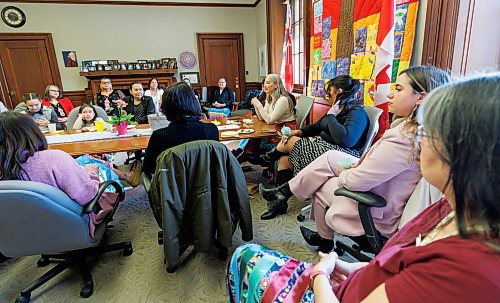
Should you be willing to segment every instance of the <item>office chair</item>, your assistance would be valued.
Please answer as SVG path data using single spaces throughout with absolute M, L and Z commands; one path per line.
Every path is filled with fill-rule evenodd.
M 383 111 L 381 109 L 371 106 L 365 106 L 364 108 L 367 114 L 370 123 L 367 135 L 366 141 L 362 149 L 362 155 L 368 151 L 372 144 L 375 137 L 378 132 L 379 128 L 379 118 Z M 300 215 L 297 215 L 297 220 L 302 223 L 306 218 L 310 211 L 312 205 L 307 205 L 301 209 Z
M 67 129 L 69 130 L 73 130 L 73 126 L 78 116 L 80 106 L 78 106 L 71 110 L 68 116 L 67 125 Z M 93 105 L 96 110 L 98 117 L 102 118 L 104 121 L 108 121 L 108 116 L 104 109 L 96 105 Z
M 238 225 L 241 230 L 243 241 L 250 241 L 253 237 L 251 212 L 245 178 L 237 160 L 224 144 L 215 141 L 203 140 L 186 143 L 166 150 L 158 157 L 156 170 L 150 181 L 144 179 L 148 176 L 143 175 L 143 180 L 148 192 L 149 201 L 157 223 L 162 230 L 158 236 L 159 243 L 164 245 L 165 264 L 167 263 L 167 272 L 171 273 L 176 270 L 181 256 L 190 245 L 194 245 L 194 250 L 206 252 L 213 246 L 219 248 L 219 258 L 226 259 L 228 250 L 232 245 L 232 236 Z
M 333 193 L 337 196 L 342 196 L 350 198 L 358 202 L 358 209 L 361 222 L 366 235 L 349 237 L 354 243 L 350 245 L 341 240 L 335 240 L 335 251 L 340 255 L 347 252 L 359 261 L 368 262 L 373 258 L 366 253 L 375 255 L 381 250 L 388 238 L 381 235 L 374 224 L 370 209 L 373 207 L 383 207 L 387 205 L 385 199 L 378 195 L 370 192 L 356 192 L 343 188 L 339 188 Z M 436 188 L 429 184 L 423 177 L 419 182 L 406 204 L 398 227 L 398 231 L 405 224 L 421 212 L 429 205 L 439 200 L 442 196 L 441 192 Z
M 100 255 L 111 251 L 122 250 L 124 256 L 130 256 L 133 252 L 131 241 L 107 245 L 99 245 L 109 223 L 119 203 L 124 197 L 124 193 L 120 185 L 112 180 L 102 183 L 96 196 L 87 204 L 83 206 L 72 200 L 62 191 L 47 184 L 28 181 L 8 180 L 0 182 L 0 246 L 0 250 L 6 257 L 18 257 L 42 254 L 36 265 L 40 267 L 48 265 L 52 259 L 63 260 L 38 279 L 22 290 L 16 301 L 18 303 L 26 303 L 30 301 L 31 293 L 66 269 L 78 264 L 85 285 L 80 292 L 80 296 L 86 298 L 91 296 L 93 292 L 93 280 L 85 258 Z M 103 222 L 95 226 L 95 231 L 93 239 L 89 233 L 89 214 L 93 212 L 98 203 L 100 197 L 109 186 L 113 187 L 118 194 L 112 211 Z

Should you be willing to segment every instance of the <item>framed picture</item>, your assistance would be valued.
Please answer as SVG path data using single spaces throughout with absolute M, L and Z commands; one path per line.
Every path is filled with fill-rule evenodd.
M 107 64 L 110 65 L 118 64 L 118 60 L 107 60 Z
M 168 64 L 167 67 L 169 69 L 175 69 L 179 68 L 177 66 L 177 62 L 176 58 L 169 58 Z
M 147 63 L 149 62 L 146 60 L 138 60 L 137 62 L 142 64 Z
M 96 70 L 96 66 L 90 66 L 88 71 L 91 72 L 95 72 Z
M 104 65 L 103 64 L 99 64 L 97 65 L 96 66 L 96 70 L 99 71 L 104 71 Z
M 113 69 L 112 65 L 104 65 L 104 69 L 105 71 L 109 71 L 113 70 Z
M 122 67 L 118 64 L 113 64 L 112 67 L 113 70 L 120 70 L 120 67 Z
M 187 78 L 190 82 L 193 85 L 200 84 L 199 77 L 199 72 L 181 72 L 179 73 L 180 77 L 181 82 L 182 81 Z
M 120 65 L 120 69 L 123 70 L 127 70 L 127 65 L 129 64 L 125 63 L 121 63 Z
M 75 51 L 62 51 L 63 60 L 65 67 L 78 67 L 77 59 Z
M 83 72 L 87 72 L 90 71 L 90 67 L 94 65 L 93 64 L 92 61 L 82 61 L 82 70 Z
M 133 63 L 128 63 L 127 68 L 127 70 L 134 70 L 135 68 L 135 64 Z
M 267 45 L 265 44 L 259 47 L 259 75 L 262 76 L 266 76 L 268 72 L 266 71 L 268 70 L 267 65 Z

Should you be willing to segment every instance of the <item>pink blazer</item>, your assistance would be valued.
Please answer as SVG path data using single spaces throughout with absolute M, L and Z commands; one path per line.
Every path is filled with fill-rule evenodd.
M 372 208 L 371 212 L 377 229 L 385 236 L 391 236 L 396 230 L 406 202 L 421 178 L 421 174 L 413 144 L 413 136 L 403 130 L 404 122 L 386 131 L 380 140 L 376 142 L 359 162 L 357 168 L 344 170 L 339 175 L 337 185 L 355 191 L 370 191 L 383 197 L 388 202 L 385 208 Z M 326 223 L 337 232 L 347 235 L 360 235 L 365 234 L 360 221 L 356 202 L 348 198 L 335 196 L 334 201 L 326 214 Z

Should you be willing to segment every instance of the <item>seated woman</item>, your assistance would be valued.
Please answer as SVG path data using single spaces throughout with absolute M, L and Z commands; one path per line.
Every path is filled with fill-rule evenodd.
M 119 116 L 118 104 L 117 106 L 118 101 L 122 101 L 125 97 L 124 93 L 119 90 L 113 90 L 111 80 L 105 77 L 100 80 L 100 92 L 98 92 L 94 98 L 93 104 L 101 107 L 105 109 L 105 110 L 108 115 L 114 115 Z
M 52 108 L 55 112 L 57 116 L 60 123 L 64 126 L 68 118 L 70 112 L 74 107 L 70 99 L 62 96 L 61 92 L 59 87 L 55 85 L 48 85 L 45 90 L 45 99 L 42 100 L 42 105 Z
M 261 163 L 267 165 L 279 159 L 276 181 L 279 186 L 289 180 L 296 174 L 315 159 L 327 151 L 332 150 L 337 150 L 358 158 L 361 157 L 361 151 L 365 144 L 369 127 L 369 120 L 363 106 L 359 105 L 356 96 L 360 86 L 359 81 L 345 75 L 341 75 L 327 82 L 325 86 L 326 95 L 332 105 L 330 110 L 314 124 L 306 126 L 299 130 L 292 130 L 288 137 L 282 140 L 275 149 L 261 156 Z
M 286 90 L 279 75 L 275 74 L 270 74 L 266 76 L 263 87 L 263 90 L 266 95 L 265 105 L 263 106 L 260 100 L 254 97 L 251 102 L 255 109 L 258 119 L 265 122 L 270 125 L 273 125 L 278 132 L 285 126 L 293 130 L 297 128 L 294 99 L 292 99 Z M 269 139 L 250 139 L 244 149 L 245 155 L 237 160 L 242 161 L 247 160 L 254 164 L 260 164 L 258 156 L 272 149 L 281 139 L 277 136 Z
M 48 131 L 48 123 L 56 123 L 56 130 L 61 130 L 62 127 L 56 114 L 52 109 L 48 107 L 42 106 L 41 99 L 38 94 L 34 93 L 29 93 L 22 96 L 21 103 L 25 104 L 27 110 L 20 112 L 26 114 L 32 118 L 37 124 L 42 131 Z
M 147 96 L 152 98 L 155 106 L 156 112 L 160 111 L 161 102 L 164 91 L 163 89 L 159 88 L 159 84 L 157 79 L 156 78 L 152 78 L 149 82 L 149 88 L 144 92 L 144 96 Z
M 370 191 L 380 195 L 387 200 L 387 207 L 373 209 L 374 222 L 383 235 L 390 236 L 395 231 L 405 203 L 421 178 L 418 162 L 418 149 L 414 137 L 416 130 L 415 112 L 427 93 L 449 81 L 449 77 L 443 70 L 433 67 L 415 66 L 401 72 L 396 82 L 395 90 L 388 95 L 390 111 L 402 118 L 395 121 L 392 128 L 386 131 L 381 139 L 375 143 L 354 168 L 346 169 L 339 163 L 347 158 L 356 164 L 357 158 L 336 150 L 329 151 L 318 158 L 300 172 L 291 181 L 273 189 L 266 189 L 260 186 L 261 195 L 268 201 L 268 217 L 272 218 L 286 212 L 288 198 L 293 194 L 300 200 L 313 199 L 311 217 L 316 220 L 319 236 L 304 227 L 300 228 L 308 244 L 320 246 L 322 250 L 330 250 L 332 246 L 333 230 L 351 236 L 358 236 L 364 234 L 358 214 L 357 203 L 348 198 L 335 196 L 334 191 L 339 187 L 345 187 L 355 191 Z
M 147 115 L 156 113 L 156 109 L 152 98 L 144 95 L 144 91 L 141 82 L 133 81 L 130 86 L 130 92 L 131 96 L 127 96 L 124 100 L 128 105 L 123 109 L 128 113 L 134 115 L 133 120 L 140 124 L 147 124 L 148 122 Z
M 167 127 L 155 130 L 152 134 L 147 147 L 144 159 L 143 172 L 151 175 L 155 172 L 156 166 L 156 159 L 162 152 L 172 147 L 185 143 L 198 140 L 210 140 L 219 141 L 219 133 L 217 127 L 211 123 L 204 123 L 198 120 L 202 113 L 199 102 L 196 98 L 191 87 L 184 82 L 178 82 L 167 87 L 164 94 L 161 107 L 162 111 L 171 123 Z
M 228 87 L 226 87 L 227 83 L 225 78 L 220 78 L 218 81 L 218 85 L 219 89 L 215 91 L 212 102 L 211 106 L 208 110 L 209 116 L 213 117 L 218 115 L 228 117 L 230 114 L 232 104 L 234 104 L 235 100 L 235 95 L 232 89 Z
M 418 141 L 421 145 L 420 163 L 423 176 L 431 184 L 445 193 L 445 198 L 431 205 L 407 224 L 387 242 L 375 259 L 368 263 L 348 263 L 339 259 L 334 252 L 329 254 L 319 253 L 320 261 L 315 265 L 297 261 L 279 253 L 254 244 L 246 244 L 237 249 L 230 262 L 227 280 L 229 302 L 237 302 L 253 290 L 253 302 L 272 302 L 277 297 L 295 302 L 364 302 L 368 303 L 401 302 L 477 302 L 490 303 L 497 302 L 500 295 L 500 205 L 497 200 L 500 195 L 500 166 L 500 138 L 498 134 L 500 130 L 500 74 L 477 78 L 442 87 L 431 93 L 423 105 L 423 113 L 419 115 Z
M 83 169 L 69 154 L 62 151 L 48 148 L 47 141 L 35 122 L 25 114 L 11 112 L 0 113 L 0 161 L 0 180 L 25 180 L 47 184 L 62 190 L 73 200 L 80 205 L 84 205 L 91 201 L 97 194 L 99 185 L 99 167 L 95 164 L 86 165 Z M 101 214 L 92 214 L 90 225 L 90 234 L 93 235 L 93 224 L 98 223 Z M 98 203 L 115 199 L 106 199 L 104 195 Z M 109 205 L 102 204 L 102 209 L 109 209 Z

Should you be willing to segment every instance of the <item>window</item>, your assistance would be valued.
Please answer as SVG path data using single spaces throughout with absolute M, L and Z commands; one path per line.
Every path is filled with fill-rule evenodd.
M 294 81 L 294 85 L 296 89 L 302 89 L 306 85 L 305 81 L 306 77 L 306 70 L 305 66 L 306 62 L 305 57 L 306 59 L 305 44 L 305 33 L 304 2 L 309 0 L 290 0 L 291 10 L 292 33 L 291 33 L 293 41 L 292 43 L 293 47 L 293 59 L 294 69 L 293 73 Z

